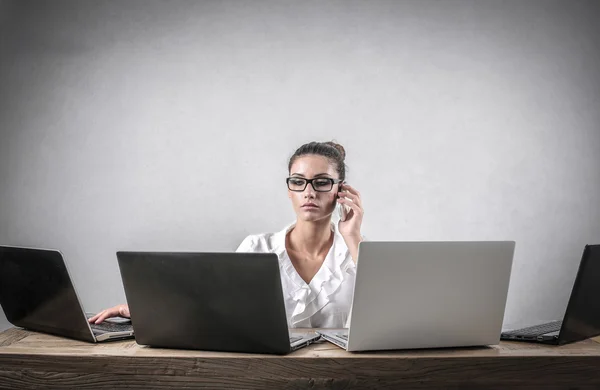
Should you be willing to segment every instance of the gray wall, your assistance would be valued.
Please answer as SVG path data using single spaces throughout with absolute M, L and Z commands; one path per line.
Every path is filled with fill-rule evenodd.
M 93 311 L 125 300 L 115 258 L 115 250 L 233 250 L 246 234 L 277 230 L 294 219 L 283 182 L 288 157 L 301 142 L 337 139 L 348 150 L 349 182 L 362 191 L 366 212 L 363 231 L 372 240 L 517 240 L 517 246 L 505 323 L 520 324 L 562 316 L 584 243 L 600 243 L 600 104 L 599 7 L 595 1 L 456 1 L 273 2 L 39 1 L 2 1 L 0 91 L 0 243 L 59 248 L 64 252 L 86 309 Z

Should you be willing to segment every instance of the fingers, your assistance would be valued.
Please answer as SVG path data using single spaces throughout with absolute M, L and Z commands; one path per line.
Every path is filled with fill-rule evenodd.
M 98 313 L 92 317 L 87 320 L 91 323 L 94 323 L 99 317 L 101 313 L 102 312 Z
M 121 317 L 130 318 L 130 313 L 128 305 L 124 304 L 123 305 L 119 305 L 119 314 Z
M 350 207 L 354 213 L 362 215 L 363 213 L 362 207 L 356 202 L 352 201 L 343 197 L 341 197 L 336 200 L 340 203 L 344 204 Z
M 102 322 L 106 319 L 112 317 L 113 317 L 117 314 L 115 313 L 113 313 L 112 309 L 109 309 L 102 311 L 99 316 L 96 320 L 95 323 L 98 324 Z
M 111 308 L 102 311 L 89 319 L 89 322 L 92 323 L 98 324 L 102 322 L 108 318 L 119 316 L 125 317 L 129 318 L 130 316 L 128 305 L 118 305 Z
M 348 188 L 347 187 L 345 184 L 343 188 L 347 191 L 339 191 L 338 194 L 340 197 L 344 197 L 349 199 L 353 202 L 357 204 L 361 207 L 362 207 L 362 201 L 360 197 L 360 194 L 355 189 L 351 188 L 352 187 Z
M 353 187 L 345 183 L 343 183 L 342 186 L 342 188 L 348 192 L 349 192 L 355 195 L 360 198 L 360 194 L 358 190 L 357 190 Z
M 338 193 L 338 194 L 340 198 L 346 198 L 352 201 L 352 202 L 360 205 L 361 203 L 361 202 L 360 198 L 356 195 L 349 192 L 342 192 L 344 191 Z

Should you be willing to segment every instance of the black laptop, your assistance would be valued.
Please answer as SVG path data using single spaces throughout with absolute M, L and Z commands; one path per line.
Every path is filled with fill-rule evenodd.
M 600 335 L 600 245 L 586 245 L 583 254 L 568 304 L 565 314 L 563 319 L 547 323 L 501 333 L 501 340 L 537 342 L 560 345 L 581 340 Z
M 0 303 L 9 322 L 14 325 L 36 331 L 92 342 L 133 338 L 133 329 L 131 324 L 116 323 L 108 321 L 102 324 L 90 324 L 80 302 L 61 253 L 55 250 L 0 246 Z
M 144 252 L 117 252 L 117 257 L 137 343 L 155 347 L 258 353 L 285 354 L 310 344 L 321 337 L 315 332 L 289 333 L 277 255 L 270 253 L 198 253 Z

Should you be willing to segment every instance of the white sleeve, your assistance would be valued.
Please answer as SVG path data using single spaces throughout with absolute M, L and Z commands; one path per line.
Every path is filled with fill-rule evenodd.
M 256 245 L 254 237 L 251 235 L 246 237 L 238 247 L 235 252 L 255 252 L 256 250 Z

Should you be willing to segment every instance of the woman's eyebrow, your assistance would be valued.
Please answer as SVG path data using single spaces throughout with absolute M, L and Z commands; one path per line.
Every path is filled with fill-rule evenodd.
M 321 173 L 314 175 L 314 177 L 325 176 L 331 176 L 327 173 Z M 306 177 L 302 174 L 298 173 L 293 173 L 292 176 Z

